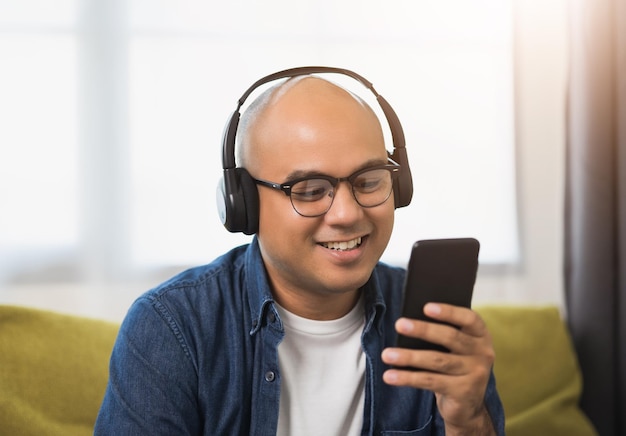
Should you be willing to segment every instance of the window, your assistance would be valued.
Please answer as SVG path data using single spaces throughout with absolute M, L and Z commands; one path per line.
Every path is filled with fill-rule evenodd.
M 77 68 L 74 5 L 73 1 L 60 1 L 51 6 L 43 1 L 3 2 L 0 9 L 0 117 L 2 124 L 0 131 L 0 283 L 9 275 L 35 270 L 74 251 L 79 243 L 79 196 L 77 126 Z
M 473 236 L 480 239 L 482 264 L 515 264 L 519 259 L 516 208 L 513 121 L 512 15 L 510 1 L 482 0 L 470 3 L 458 0 L 306 2 L 236 0 L 231 2 L 141 0 L 109 2 L 93 0 L 54 2 L 11 0 L 0 7 L 0 116 L 9 121 L 0 131 L 0 282 L 58 274 L 63 279 L 89 276 L 118 280 L 157 268 L 204 263 L 250 237 L 229 234 L 220 226 L 215 205 L 215 190 L 221 172 L 220 143 L 223 126 L 242 92 L 259 77 L 283 68 L 315 64 L 345 67 L 366 76 L 394 107 L 403 123 L 415 186 L 413 203 L 396 214 L 396 230 L 383 260 L 405 265 L 412 242 L 420 238 Z M 348 85 L 367 100 L 368 92 L 355 83 Z

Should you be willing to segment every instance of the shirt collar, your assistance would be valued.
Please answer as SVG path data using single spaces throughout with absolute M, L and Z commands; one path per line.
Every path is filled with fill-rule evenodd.
M 248 299 L 251 313 L 252 327 L 250 335 L 255 334 L 263 324 L 264 317 L 267 312 L 267 306 L 274 301 L 270 288 L 269 282 L 259 248 L 257 237 L 255 235 L 246 252 L 244 279 L 245 286 L 248 291 Z
M 246 250 L 244 285 L 248 291 L 248 297 L 252 322 L 251 335 L 255 334 L 263 324 L 264 319 L 268 312 L 274 308 L 268 309 L 274 302 L 259 246 L 256 235 Z M 382 322 L 386 307 L 381 289 L 376 267 L 369 279 L 361 289 L 364 294 L 365 312 L 366 316 L 365 331 L 370 330 L 374 324 L 380 333 L 382 329 Z

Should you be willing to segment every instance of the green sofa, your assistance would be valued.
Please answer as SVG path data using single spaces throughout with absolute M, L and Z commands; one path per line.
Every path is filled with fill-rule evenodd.
M 114 323 L 22 307 L 0 306 L 0 435 L 92 435 L 92 429 L 107 381 L 108 360 L 119 326 Z M 494 370 L 507 417 L 507 436 L 577 435 L 596 435 L 589 421 L 577 407 L 581 386 L 581 376 L 569 335 L 557 309 L 553 307 L 506 307 L 485 306 L 477 308 L 490 328 L 497 356 Z

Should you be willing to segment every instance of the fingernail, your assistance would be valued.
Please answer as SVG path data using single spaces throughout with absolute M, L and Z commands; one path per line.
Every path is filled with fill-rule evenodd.
M 384 381 L 391 384 L 395 383 L 398 379 L 398 375 L 396 371 L 392 370 L 387 370 L 389 371 L 385 371 L 384 376 Z
M 399 355 L 396 351 L 390 350 L 385 350 L 384 353 L 384 360 L 387 362 L 392 363 L 397 361 L 399 357 Z
M 396 323 L 396 327 L 399 332 L 407 333 L 411 331 L 413 329 L 413 325 L 408 319 L 404 318 L 400 318 Z
M 427 303 L 424 308 L 424 312 L 428 315 L 439 315 L 441 312 L 441 308 L 438 304 L 432 303 Z

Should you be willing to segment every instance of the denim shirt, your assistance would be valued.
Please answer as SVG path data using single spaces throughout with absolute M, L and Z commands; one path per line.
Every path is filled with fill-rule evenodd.
M 131 307 L 122 325 L 112 353 L 109 382 L 95 427 L 95 435 L 275 435 L 277 430 L 281 378 L 277 348 L 286 333 L 276 310 L 256 238 L 250 245 L 234 249 L 207 266 L 190 269 L 141 296 Z M 362 435 L 444 435 L 444 426 L 432 392 L 405 387 L 391 387 L 381 380 L 386 366 L 380 358 L 382 350 L 395 342 L 394 322 L 400 315 L 404 270 L 379 263 L 362 289 L 365 305 L 366 322 L 362 335 L 362 345 L 367 361 L 364 414 Z M 504 434 L 504 414 L 492 374 L 485 396 L 485 403 L 498 434 Z

